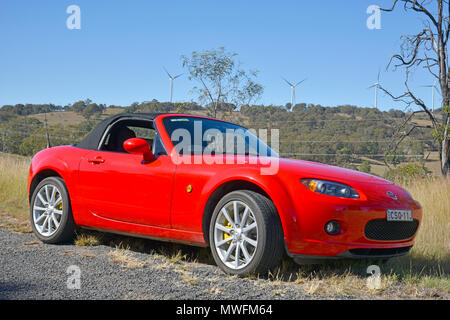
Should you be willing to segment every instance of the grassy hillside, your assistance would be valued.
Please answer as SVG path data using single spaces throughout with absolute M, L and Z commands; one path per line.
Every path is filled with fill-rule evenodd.
M 281 156 L 331 164 L 365 171 L 382 176 L 386 174 L 385 155 L 394 134 L 409 114 L 396 110 L 384 112 L 371 108 L 359 108 L 352 106 L 327 107 L 315 105 L 298 104 L 291 113 L 281 106 L 243 106 L 240 111 L 219 111 L 217 117 L 222 119 L 231 121 L 256 130 L 267 129 L 270 137 L 271 129 L 278 129 L 280 137 L 279 149 Z M 59 106 L 38 105 L 6 107 L 0 108 L 0 151 L 30 156 L 47 145 L 44 121 L 46 114 L 52 145 L 71 144 L 78 142 L 102 119 L 121 112 L 148 112 L 152 113 L 165 112 L 180 112 L 197 115 L 209 115 L 208 110 L 192 103 L 162 103 L 152 100 L 151 102 L 135 103 L 127 107 L 107 107 L 93 113 L 86 113 L 90 106 L 97 105 L 78 102 L 66 109 Z M 427 169 L 434 175 L 440 175 L 440 168 L 436 145 L 429 129 L 416 129 L 411 136 L 405 139 L 396 153 L 387 158 L 392 165 L 422 161 Z M 424 118 L 417 118 L 414 122 L 423 125 L 430 123 Z M 51 107 L 56 110 L 45 113 L 34 111 L 45 110 Z
M 36 114 L 28 115 L 29 118 L 33 118 L 38 120 L 43 123 L 45 122 L 45 117 L 47 118 L 47 122 L 49 126 L 59 126 L 78 125 L 83 122 L 87 120 L 82 114 L 72 111 L 54 111 L 56 112 L 40 113 Z M 95 115 L 95 119 L 99 120 L 120 113 L 125 110 L 122 108 L 112 107 L 110 108 L 106 108 L 103 113 Z
M 41 123 L 45 123 L 45 118 L 47 118 L 47 122 L 49 126 L 54 126 L 59 125 L 64 126 L 73 125 L 77 125 L 86 120 L 82 115 L 75 112 L 69 111 L 60 111 L 58 112 L 54 112 L 35 114 L 27 116 L 27 117 L 39 120 Z

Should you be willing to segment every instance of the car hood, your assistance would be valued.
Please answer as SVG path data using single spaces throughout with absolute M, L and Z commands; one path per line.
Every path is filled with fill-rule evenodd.
M 376 176 L 357 171 L 334 166 L 323 164 L 306 161 L 289 159 L 279 158 L 279 169 L 280 173 L 294 174 L 298 175 L 302 178 L 318 178 L 327 179 L 339 182 L 343 182 L 348 181 L 348 182 L 365 183 L 385 185 L 392 185 L 394 183 Z

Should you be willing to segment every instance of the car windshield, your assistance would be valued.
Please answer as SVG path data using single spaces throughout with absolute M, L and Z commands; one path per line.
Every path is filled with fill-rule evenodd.
M 217 120 L 191 117 L 175 116 L 173 117 L 167 117 L 163 119 L 164 126 L 177 152 L 181 155 L 244 155 L 263 156 L 278 157 L 278 154 L 274 151 L 263 141 L 257 137 L 253 131 L 237 125 Z

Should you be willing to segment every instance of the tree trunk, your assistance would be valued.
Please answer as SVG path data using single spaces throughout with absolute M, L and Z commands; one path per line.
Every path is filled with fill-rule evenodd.
M 441 154 L 441 167 L 442 175 L 445 177 L 450 178 L 450 131 L 449 133 L 450 125 L 450 115 L 447 113 L 449 108 L 449 102 L 447 98 L 446 100 L 446 105 L 443 109 L 443 114 L 444 122 L 443 120 L 444 128 L 443 139 L 442 143 Z M 448 91 L 447 94 L 448 96 Z
M 446 83 L 440 88 L 443 89 L 442 94 L 444 101 L 442 110 L 443 112 L 443 121 L 444 129 L 442 145 L 441 150 L 441 170 L 444 177 L 450 178 L 450 131 L 449 133 L 450 125 L 450 116 L 449 112 L 450 98 L 450 68 L 448 68 L 448 72 L 443 78 L 446 79 Z
M 449 139 L 448 137 L 442 141 L 442 147 L 441 166 L 442 174 L 445 178 L 446 177 L 450 178 L 450 156 L 449 154 L 450 150 L 450 146 Z

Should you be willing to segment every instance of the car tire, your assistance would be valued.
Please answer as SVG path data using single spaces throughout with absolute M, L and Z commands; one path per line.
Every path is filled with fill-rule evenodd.
M 209 231 L 209 242 L 215 262 L 224 272 L 234 275 L 243 276 L 250 274 L 262 274 L 266 273 L 279 265 L 284 254 L 284 234 L 278 214 L 272 201 L 263 195 L 249 190 L 241 190 L 228 193 L 218 202 L 212 216 Z M 234 212 L 238 212 L 236 218 Z
M 30 219 L 32 228 L 34 233 L 42 242 L 51 244 L 68 242 L 72 240 L 75 234 L 76 226 L 73 218 L 69 194 L 63 179 L 56 177 L 47 177 L 38 184 L 33 193 L 30 204 Z

